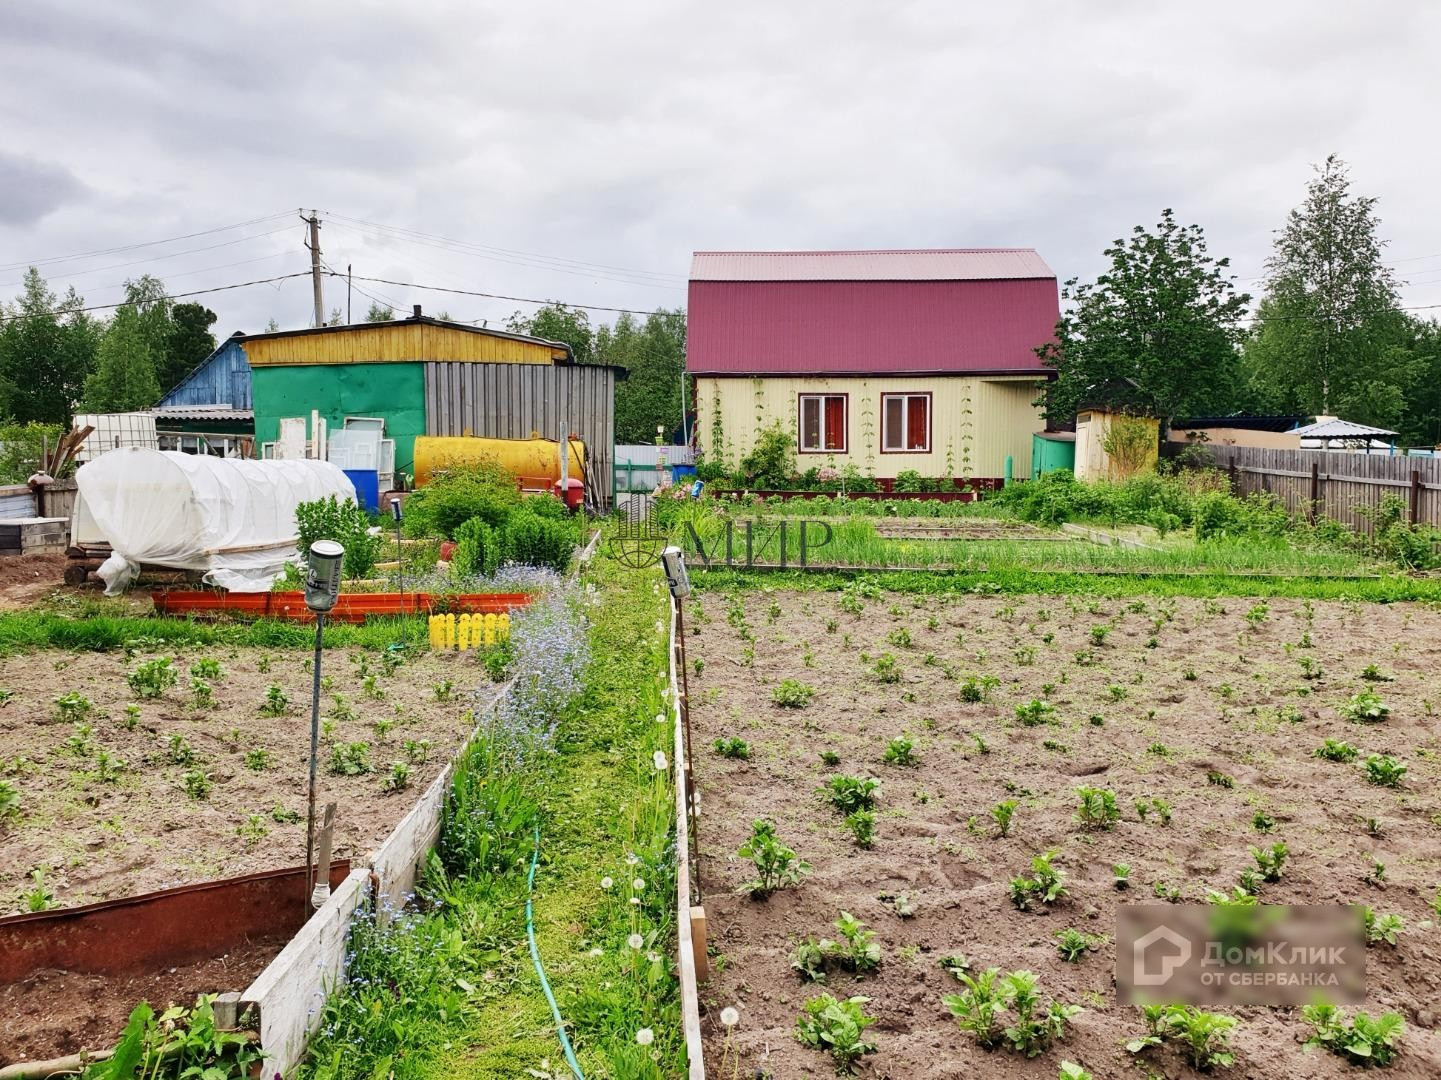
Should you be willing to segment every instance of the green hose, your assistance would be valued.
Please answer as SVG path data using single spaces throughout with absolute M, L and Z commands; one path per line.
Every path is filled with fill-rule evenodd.
M 530 952 L 540 983 L 553 1015 L 557 1032 L 567 1063 L 577 1080 L 586 1080 L 567 1036 L 564 1022 L 542 965 L 534 931 L 532 898 L 534 880 L 540 848 L 540 830 L 538 822 L 534 830 L 535 843 L 528 876 L 528 887 L 525 911 Z

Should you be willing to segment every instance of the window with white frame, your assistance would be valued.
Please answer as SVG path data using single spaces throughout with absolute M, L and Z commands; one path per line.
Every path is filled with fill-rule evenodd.
M 801 394 L 799 398 L 799 429 L 798 450 L 803 453 L 845 453 L 847 449 L 847 394 Z
M 882 394 L 882 453 L 929 453 L 931 438 L 931 395 L 927 393 L 908 394 Z

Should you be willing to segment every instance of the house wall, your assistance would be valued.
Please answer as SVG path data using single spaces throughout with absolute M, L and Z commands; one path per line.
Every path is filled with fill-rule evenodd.
M 238 340 L 229 339 L 158 402 L 159 407 L 225 405 L 238 410 L 252 408 L 250 368 L 244 348 Z
M 1207 435 L 1207 441 L 1199 444 L 1203 446 L 1236 446 L 1296 450 L 1301 448 L 1300 437 L 1290 433 L 1231 428 L 1209 428 L 1195 429 L 1197 433 Z M 1168 441 L 1185 444 L 1190 441 L 1187 436 L 1190 429 L 1171 428 Z
M 892 479 L 901 471 L 914 470 L 925 476 L 1002 478 L 1007 455 L 1012 456 L 1015 475 L 1026 476 L 1031 470 L 1031 435 L 1043 426 L 1040 411 L 1032 404 L 1038 394 L 1035 377 L 923 376 L 886 376 L 875 377 L 819 376 L 771 377 L 734 377 L 696 376 L 696 436 L 709 461 L 721 460 L 733 467 L 753 448 L 759 431 L 778 421 L 796 442 L 799 429 L 799 394 L 806 393 L 847 394 L 848 452 L 797 454 L 797 467 L 855 465 L 861 472 Z M 881 453 L 881 394 L 899 392 L 932 394 L 931 448 L 929 453 Z

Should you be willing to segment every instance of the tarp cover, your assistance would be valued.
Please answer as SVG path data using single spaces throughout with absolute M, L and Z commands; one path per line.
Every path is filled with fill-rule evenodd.
M 288 561 L 297 558 L 296 506 L 332 495 L 354 500 L 355 489 L 340 467 L 318 460 L 241 460 L 123 446 L 108 452 L 77 470 L 76 535 L 82 522 L 110 544 L 113 554 L 97 571 L 110 595 L 126 588 L 139 572 L 141 563 L 206 572 L 203 580 L 239 592 L 267 592 Z

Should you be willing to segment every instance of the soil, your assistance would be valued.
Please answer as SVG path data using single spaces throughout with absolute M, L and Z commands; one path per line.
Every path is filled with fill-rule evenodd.
M 140 700 L 127 685 L 126 674 L 158 653 L 74 653 L 50 650 L 0 659 L 0 686 L 14 694 L 0 710 L 0 778 L 14 785 L 21 799 L 20 820 L 0 826 L 0 914 L 23 911 L 37 868 L 58 905 L 68 906 L 304 863 L 311 681 L 308 652 L 197 646 L 171 652 L 180 682 L 158 699 Z M 448 678 L 459 688 L 486 684 L 472 654 L 418 654 L 385 676 L 375 651 L 332 649 L 325 654 L 323 673 L 333 684 L 324 694 L 319 801 L 337 801 L 334 857 L 357 857 L 374 849 L 401 819 L 470 729 L 464 696 L 442 704 L 432 687 Z M 188 669 L 203 656 L 219 661 L 224 675 L 213 681 L 214 705 L 200 709 L 192 699 Z M 333 776 L 328 767 L 335 745 L 368 742 L 369 775 Z M 382 790 L 393 762 L 405 761 L 404 741 L 430 742 L 425 760 L 411 764 L 407 787 L 395 793 Z M 86 736 L 60 717 L 54 698 L 73 690 L 93 702 Z M 280 686 L 290 702 L 283 716 L 261 714 L 271 684 Z M 188 796 L 185 777 L 199 769 L 212 785 L 203 799 Z M 170 737 L 182 738 L 194 761 L 177 764 L 170 753 Z M 100 777 L 101 752 L 126 763 L 110 780 Z M 379 700 L 364 693 L 362 662 L 374 676 Z M 247 766 L 247 751 L 266 751 L 264 770 Z M 353 718 L 338 718 L 335 695 L 341 695 Z M 132 702 L 140 707 L 132 726 L 125 709 Z
M 0 556 L 0 609 L 22 609 L 32 607 L 49 593 L 63 586 L 63 573 L 69 561 L 64 554 L 30 554 L 24 555 Z
M 1367 904 L 1406 921 L 1398 946 L 1368 949 L 1368 1012 L 1399 1010 L 1407 1026 L 1391 1077 L 1441 1076 L 1441 932 L 1430 906 L 1441 884 L 1441 744 L 1433 709 L 1441 707 L 1441 612 L 1431 607 L 1271 600 L 1248 621 L 1256 601 L 1187 599 L 1095 602 L 1064 597 L 924 597 L 875 595 L 858 614 L 842 610 L 839 594 L 752 590 L 734 596 L 703 593 L 689 611 L 689 658 L 704 661 L 690 688 L 712 978 L 702 989 L 707 1060 L 720 1075 L 765 1073 L 777 1080 L 830 1075 L 831 1062 L 793 1036 L 800 1007 L 819 992 L 867 995 L 878 1052 L 865 1058 L 860 1074 L 890 1080 L 1056 1076 L 1060 1060 L 1078 1061 L 1098 1077 L 1197 1076 L 1170 1047 L 1147 1051 L 1141 1069 L 1122 1045 L 1144 1031 L 1137 1009 L 1118 1005 L 1114 990 L 1116 912 L 1120 902 L 1155 902 L 1153 882 L 1174 886 L 1191 903 L 1236 884 L 1251 845 L 1284 841 L 1291 851 L 1280 881 L 1263 887 L 1264 903 Z M 1065 1039 L 1035 1059 L 978 1048 L 939 1000 L 962 988 L 938 963 L 960 952 L 973 968 L 1036 971 L 1043 995 L 1084 1006 Z M 1353 1068 L 1327 1052 L 1300 1050 L 1309 1029 L 1296 1010 L 1236 1008 L 1235 1067 L 1219 1074 L 1265 1080 L 1350 1076 Z M 788 958 L 800 938 L 829 936 L 842 909 L 875 929 L 885 960 L 874 978 L 834 974 L 825 988 L 801 982 Z M 813 869 L 803 883 L 759 903 L 735 892 L 754 870 L 734 853 L 763 815 Z M 835 772 L 881 778 L 874 848 L 860 850 L 817 788 Z M 1071 894 L 1048 911 L 1021 914 L 1009 903 L 1007 882 L 1053 847 Z M 1338 764 L 1311 756 L 1326 736 L 1404 760 L 1410 771 L 1396 790 L 1367 784 L 1360 763 Z M 1082 784 L 1114 789 L 1124 816 L 1111 831 L 1080 832 L 1075 789 Z M 1339 707 L 1368 685 L 1392 708 L 1383 724 L 1348 723 Z M 1077 964 L 1060 960 L 1053 935 L 1069 926 L 1107 939 Z M 786 677 L 816 687 L 807 708 L 775 706 L 770 690 Z M 969 673 L 1000 680 L 988 703 L 963 703 L 958 688 Z M 1034 698 L 1054 704 L 1053 722 L 1029 728 L 1016 722 L 1015 707 Z M 904 732 L 915 740 L 916 766 L 882 763 L 886 741 Z M 988 810 L 1006 797 L 1020 800 L 1009 837 L 999 837 Z M 1174 822 L 1141 821 L 1132 805 L 1142 797 L 1169 801 Z M 721 736 L 747 739 L 751 760 L 723 759 L 709 748 Z M 874 659 L 887 651 L 898 659 L 900 682 L 880 683 Z M 752 661 L 733 617 L 739 604 L 754 640 Z M 1114 888 L 1112 864 L 1132 866 L 1130 890 Z M 718 1017 L 725 1006 L 738 1007 L 741 1021 L 728 1036 Z M 915 912 L 904 920 L 884 897 L 906 894 Z M 1359 676 L 1370 662 L 1393 680 L 1367 684 Z M 1252 823 L 1259 810 L 1276 822 L 1264 836 Z M 1367 882 L 1375 858 L 1386 864 L 1384 882 Z M 1091 643 L 1091 627 L 1112 623 L 1102 645 Z M 818 760 L 823 748 L 840 753 L 835 769 Z M 1207 782 L 1212 771 L 1234 778 L 1232 788 Z M 1303 659 L 1321 667 L 1321 678 L 1304 678 Z M 912 643 L 887 638 L 904 627 Z
M 0 1064 L 28 1060 L 44 1060 L 114 1045 L 132 1009 L 143 999 L 159 1012 L 171 1004 L 191 1006 L 198 995 L 244 989 L 284 947 L 284 940 L 254 942 L 220 957 L 143 976 L 117 979 L 49 970 L 38 972 L 20 983 L 0 987 Z

